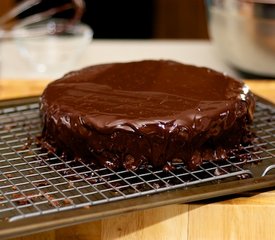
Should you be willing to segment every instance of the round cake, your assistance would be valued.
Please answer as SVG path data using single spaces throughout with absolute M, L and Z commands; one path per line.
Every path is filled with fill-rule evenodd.
M 239 81 L 210 69 L 188 65 L 173 61 L 159 60 L 146 60 L 137 62 L 121 63 L 114 63 L 91 66 L 78 71 L 68 73 L 64 77 L 49 84 L 42 94 L 41 101 L 41 111 L 43 125 L 42 138 L 42 145 L 59 154 L 97 166 L 102 166 L 114 169 L 124 168 L 134 170 L 141 167 L 151 166 L 158 168 L 170 169 L 173 162 L 183 162 L 188 168 L 193 168 L 199 165 L 204 161 L 222 159 L 227 158 L 230 151 L 246 141 L 249 131 L 249 126 L 252 122 L 255 102 L 252 94 L 246 85 Z

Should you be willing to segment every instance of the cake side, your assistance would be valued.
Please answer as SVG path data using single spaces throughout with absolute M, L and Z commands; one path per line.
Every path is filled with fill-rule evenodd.
M 107 64 L 94 66 L 78 71 L 67 74 L 62 78 L 50 84 L 45 90 L 41 98 L 41 110 L 43 121 L 42 141 L 60 153 L 65 152 L 67 156 L 72 157 L 99 166 L 106 166 L 115 169 L 119 168 L 134 169 L 143 166 L 151 165 L 155 167 L 170 168 L 172 161 L 181 161 L 191 168 L 199 165 L 203 160 L 226 158 L 231 149 L 244 142 L 249 131 L 249 126 L 253 120 L 254 102 L 253 96 L 244 84 L 222 74 L 206 68 L 200 68 L 171 61 L 158 61 L 149 60 L 139 62 Z

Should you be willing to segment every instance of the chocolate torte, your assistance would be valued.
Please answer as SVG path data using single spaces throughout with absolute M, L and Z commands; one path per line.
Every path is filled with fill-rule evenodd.
M 115 169 L 124 168 L 134 170 L 140 167 L 152 166 L 156 168 L 169 168 L 174 161 L 182 162 L 191 169 L 199 165 L 204 161 L 227 158 L 231 150 L 243 144 L 249 133 L 249 126 L 252 122 L 255 102 L 252 94 L 246 85 L 241 82 L 223 74 L 207 68 L 183 64 L 174 61 L 156 60 L 147 60 L 138 62 L 120 63 L 114 63 L 91 66 L 81 70 L 69 73 L 60 79 L 49 84 L 41 97 L 41 110 L 43 121 L 42 143 L 50 150 L 96 166 L 103 166 Z

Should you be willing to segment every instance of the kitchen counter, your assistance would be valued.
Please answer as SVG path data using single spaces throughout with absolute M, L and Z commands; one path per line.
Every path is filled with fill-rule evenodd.
M 274 226 L 275 218 L 275 190 L 270 189 L 266 190 L 241 194 L 234 197 L 212 201 L 203 201 L 199 203 L 185 204 L 177 204 L 139 211 L 132 212 L 104 219 L 41 233 L 19 238 L 16 240 L 55 240 L 76 239 L 80 240 L 97 239 L 189 239 L 273 239 L 275 232 Z M 92 47 L 101 46 L 101 53 L 91 51 L 91 64 L 107 61 L 119 60 L 120 61 L 133 60 L 136 53 L 142 49 L 144 52 L 147 48 L 150 53 L 141 52 L 138 56 L 141 58 L 145 58 L 151 54 L 155 57 L 167 58 L 171 58 L 183 61 L 183 55 L 186 54 L 187 62 L 199 65 L 206 65 L 221 71 L 230 71 L 232 76 L 236 73 L 213 56 L 210 42 L 197 42 L 197 48 L 189 42 L 183 42 L 177 41 L 169 45 L 162 42 L 148 42 L 144 45 L 140 43 L 139 47 L 132 49 L 137 42 L 127 42 L 125 49 L 121 42 L 116 42 L 117 46 L 112 48 L 110 42 L 106 41 L 99 41 Z M 15 72 L 11 71 L 11 67 L 6 65 L 6 60 L 2 69 L 2 80 L 0 80 L 0 99 L 3 99 L 26 96 L 39 95 L 49 81 L 52 80 L 51 76 L 46 76 L 49 80 L 39 80 L 38 76 L 32 73 L 25 74 L 22 69 Z M 262 80 L 250 80 L 246 82 L 255 93 L 266 98 L 275 103 L 275 81 L 271 80 L 266 81 Z M 189 52 L 189 59 L 186 52 L 178 53 L 179 47 Z M 84 66 L 88 63 L 87 59 L 79 63 L 79 67 Z M 196 59 L 191 53 L 191 45 L 196 55 Z M 111 54 L 118 54 L 119 50 L 122 54 L 118 57 L 115 57 Z M 204 64 L 207 58 L 212 59 L 208 64 Z M 208 56 L 203 56 L 208 52 Z M 124 49 L 128 50 L 124 53 Z
M 1 63 L 1 77 L 4 79 L 8 79 L 12 80 L 17 79 L 54 79 L 60 77 L 67 71 L 81 68 L 90 65 L 111 62 L 119 62 L 132 61 L 146 59 L 170 59 L 189 64 L 193 64 L 201 66 L 206 66 L 239 78 L 239 73 L 228 66 L 224 63 L 219 55 L 215 50 L 211 42 L 203 40 L 192 41 L 190 40 L 122 40 L 94 40 L 88 47 L 86 51 L 82 55 L 75 63 L 73 66 L 66 70 L 61 71 L 58 73 L 51 73 L 49 72 L 41 74 L 34 72 L 33 69 L 21 55 L 20 56 L 18 45 L 12 41 L 2 43 L 0 51 Z

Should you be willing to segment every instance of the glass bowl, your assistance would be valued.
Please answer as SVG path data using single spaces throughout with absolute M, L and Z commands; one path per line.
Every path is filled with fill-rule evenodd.
M 15 31 L 17 36 L 16 41 L 20 54 L 32 68 L 32 69 L 38 73 L 44 74 L 48 73 L 51 74 L 63 74 L 72 69 L 77 60 L 79 59 L 91 42 L 93 35 L 93 31 L 89 26 L 82 23 L 77 23 L 73 25 L 67 25 L 69 24 L 68 20 L 60 19 L 52 19 L 45 21 L 20 27 L 17 27 Z

